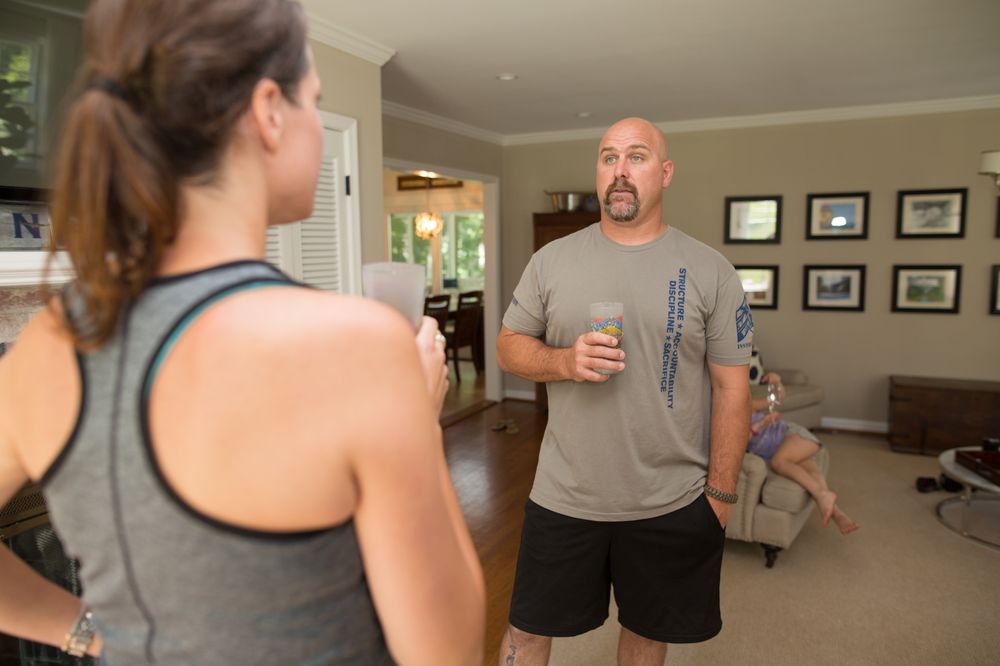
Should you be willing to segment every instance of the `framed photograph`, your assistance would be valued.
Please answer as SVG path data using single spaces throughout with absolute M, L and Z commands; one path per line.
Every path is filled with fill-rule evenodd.
M 749 196 L 747 197 L 726 197 L 725 202 L 726 209 L 725 220 L 725 243 L 766 243 L 775 244 L 780 243 L 782 196 Z
M 865 279 L 866 265 L 805 265 L 803 271 L 804 286 L 803 291 L 803 310 L 811 310 L 864 311 Z
M 898 191 L 896 238 L 964 238 L 965 206 L 967 188 Z
M 869 202 L 869 192 L 849 193 L 809 194 L 807 198 L 807 216 L 806 239 L 867 239 L 868 235 L 867 223 Z
M 397 191 L 418 190 L 463 187 L 463 181 L 455 179 L 442 177 L 427 177 L 414 174 L 404 174 L 397 177 Z
M 990 306 L 990 315 L 1000 315 L 1000 265 L 993 265 L 992 268 L 991 291 Z
M 893 291 L 892 312 L 956 313 L 959 311 L 961 265 L 893 265 Z
M 779 265 L 739 265 L 735 267 L 747 298 L 747 303 L 754 309 L 778 309 L 778 285 Z
M 996 213 L 996 225 L 995 236 L 1000 239 L 1000 197 L 997 198 Z

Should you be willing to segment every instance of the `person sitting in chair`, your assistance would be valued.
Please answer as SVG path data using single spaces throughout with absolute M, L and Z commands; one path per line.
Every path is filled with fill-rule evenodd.
M 797 482 L 811 495 L 820 510 L 824 527 L 832 519 L 842 534 L 848 534 L 858 529 L 859 525 L 842 511 L 837 504 L 837 494 L 830 490 L 821 470 L 812 458 L 822 445 L 813 433 L 798 424 L 784 420 L 780 411 L 769 412 L 768 397 L 762 397 L 751 400 L 752 415 L 751 436 L 746 450 L 761 457 L 775 473 Z M 784 399 L 784 391 L 779 373 L 771 372 L 760 377 L 760 383 L 773 385 L 777 393 L 777 405 Z

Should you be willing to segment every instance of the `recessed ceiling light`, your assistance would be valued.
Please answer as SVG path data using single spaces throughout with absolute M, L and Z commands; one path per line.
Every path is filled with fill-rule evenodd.
M 585 111 L 581 111 L 576 114 L 578 118 L 588 118 L 591 116 L 591 112 Z
M 501 81 L 511 81 L 517 79 L 518 75 L 511 73 L 501 73 L 496 76 L 497 79 Z

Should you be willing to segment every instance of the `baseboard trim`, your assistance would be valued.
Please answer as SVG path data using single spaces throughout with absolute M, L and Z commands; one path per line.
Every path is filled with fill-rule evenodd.
M 534 402 L 535 400 L 535 394 L 534 390 L 511 390 L 509 389 L 504 391 L 503 397 L 519 400 Z
M 886 434 L 890 431 L 887 422 L 831 417 L 821 417 L 821 427 L 831 429 L 869 433 Z
M 441 428 L 444 429 L 493 406 L 498 403 L 491 400 L 481 400 L 477 402 L 446 416 L 440 418 L 439 421 Z

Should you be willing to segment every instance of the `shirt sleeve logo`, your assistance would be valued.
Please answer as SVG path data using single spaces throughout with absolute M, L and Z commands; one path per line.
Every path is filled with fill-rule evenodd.
M 735 314 L 736 324 L 736 329 L 738 342 L 742 342 L 753 330 L 754 324 L 750 308 L 747 302 L 745 294 L 742 303 L 737 309 Z

